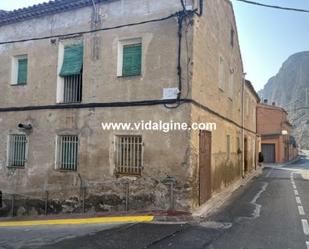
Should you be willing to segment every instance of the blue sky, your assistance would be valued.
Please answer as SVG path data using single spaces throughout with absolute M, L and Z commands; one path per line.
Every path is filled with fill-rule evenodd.
M 309 50 L 309 13 L 304 13 L 276 10 L 250 5 L 232 0 L 234 7 L 238 28 L 241 49 L 245 70 L 247 74 L 247 79 L 251 80 L 257 91 L 260 90 L 270 77 L 274 76 L 278 71 L 285 60 L 294 53 Z M 255 0 L 263 3 L 291 7 L 309 9 L 309 0 Z M 10 10 L 27 6 L 43 2 L 42 0 L 0 0 L 0 9 Z

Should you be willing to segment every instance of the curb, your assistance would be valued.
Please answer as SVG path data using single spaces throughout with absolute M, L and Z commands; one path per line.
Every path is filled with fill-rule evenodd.
M 104 217 L 87 218 L 71 219 L 60 219 L 34 220 L 12 221 L 0 221 L 0 227 L 20 227 L 37 226 L 60 225 L 79 225 L 88 224 L 121 223 L 130 223 L 147 222 L 151 222 L 154 220 L 154 216 L 148 215 L 144 215 L 146 216 L 126 216 Z

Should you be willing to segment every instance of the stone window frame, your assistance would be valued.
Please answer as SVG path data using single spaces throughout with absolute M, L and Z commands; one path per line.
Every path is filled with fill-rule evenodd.
M 29 58 L 28 54 L 24 53 L 26 54 L 21 54 L 12 56 L 11 61 L 11 72 L 10 85 L 13 86 L 26 86 L 28 83 L 29 73 L 28 75 L 29 69 Z M 19 67 L 18 63 L 20 59 L 27 59 L 28 63 L 27 64 L 27 82 L 23 84 L 19 84 L 18 81 L 18 67 Z
M 7 143 L 6 160 L 6 164 L 7 168 L 16 169 L 24 169 L 26 168 L 28 163 L 29 149 L 29 135 L 24 132 L 16 131 L 18 132 L 10 132 L 7 136 Z M 12 136 L 14 136 L 15 135 L 21 135 L 25 136 L 26 140 L 25 148 L 25 152 L 24 165 L 22 166 L 18 166 L 10 165 L 10 156 L 11 150 L 10 148 Z
M 118 133 L 113 135 L 113 155 L 114 167 L 114 171 L 117 176 L 132 176 L 136 177 L 137 176 L 141 176 L 144 169 L 144 158 L 145 148 L 144 137 L 142 134 L 130 133 Z M 141 139 L 141 143 L 140 141 L 141 146 L 140 155 L 141 159 L 140 171 L 141 172 L 127 172 L 125 173 L 118 170 L 117 159 L 117 152 L 118 154 L 117 147 L 118 143 L 117 139 L 120 137 L 140 137 Z
M 64 58 L 65 46 L 68 45 L 72 44 L 82 43 L 85 51 L 85 42 L 83 38 L 77 37 L 79 38 L 70 38 L 64 39 L 59 41 L 58 46 L 58 53 L 57 70 L 57 74 L 56 93 L 56 103 L 59 104 L 72 104 L 71 102 L 67 103 L 64 103 L 64 78 L 59 75 L 61 71 Z M 80 102 L 74 102 L 74 104 L 79 104 L 83 102 L 82 97 Z M 83 82 L 84 73 L 83 71 L 81 76 Z M 85 56 L 85 52 L 84 54 L 83 59 L 83 65 Z
M 73 172 L 73 173 L 78 171 L 79 165 L 80 146 L 80 137 L 77 133 L 73 132 L 67 132 L 63 133 L 60 133 L 56 135 L 55 140 L 55 156 L 54 169 L 58 171 L 65 172 Z M 62 136 L 76 136 L 77 138 L 77 149 L 76 160 L 76 164 L 74 169 L 64 169 L 59 166 L 59 147 L 60 137 L 64 137 Z

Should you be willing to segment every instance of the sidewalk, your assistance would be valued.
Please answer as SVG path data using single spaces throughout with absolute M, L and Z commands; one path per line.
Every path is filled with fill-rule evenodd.
M 259 176 L 262 172 L 263 171 L 263 167 L 259 167 L 255 170 L 254 170 L 250 173 L 244 178 L 239 180 L 232 184 L 222 191 L 220 193 L 216 194 L 208 201 L 206 203 L 195 210 L 194 211 L 192 215 L 193 216 L 195 220 L 199 220 L 200 218 L 204 218 L 215 212 L 220 207 L 227 201 L 229 200 L 235 190 L 236 190 L 242 186 L 244 186 L 249 182 L 255 177 Z

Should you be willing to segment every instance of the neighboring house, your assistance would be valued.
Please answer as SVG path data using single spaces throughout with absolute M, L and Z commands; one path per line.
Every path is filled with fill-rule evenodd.
M 86 187 L 86 209 L 105 210 L 122 210 L 126 193 L 130 193 L 130 207 L 137 209 L 166 209 L 169 205 L 170 190 L 167 180 L 174 183 L 174 206 L 180 210 L 190 210 L 204 203 L 214 194 L 227 187 L 255 167 L 256 155 L 256 126 L 255 107 L 257 98 L 253 88 L 245 83 L 235 20 L 232 5 L 228 0 L 186 1 L 184 10 L 180 0 L 100 0 L 93 6 L 91 0 L 59 0 L 7 13 L 0 18 L 0 190 L 4 193 L 20 194 L 40 199 L 45 191 L 50 192 L 49 201 L 59 200 L 58 212 L 63 210 L 80 198 L 80 189 Z M 216 123 L 216 131 L 194 130 L 164 132 L 143 130 L 123 131 L 103 130 L 100 122 L 137 122 L 143 120 L 183 122 L 189 124 L 210 122 Z M 177 88 L 181 92 L 173 94 Z
M 283 163 L 295 158 L 297 155 L 297 148 L 295 140 L 292 135 L 292 126 L 288 119 L 288 113 L 282 108 L 275 105 L 273 102 L 272 105 L 267 104 L 267 100 L 264 100 L 264 103 L 259 104 L 257 107 L 258 132 L 261 136 L 261 141 L 262 151 L 264 158 L 264 163 Z
M 244 94 L 243 102 L 244 110 L 244 142 L 242 150 L 243 150 L 244 154 L 243 153 L 244 159 L 244 172 L 246 173 L 251 171 L 257 168 L 258 162 L 258 158 L 257 156 L 260 150 L 260 139 L 256 135 L 251 132 L 252 130 L 257 131 L 257 123 L 256 112 L 257 104 L 261 101 L 251 82 L 247 80 L 245 81 Z

